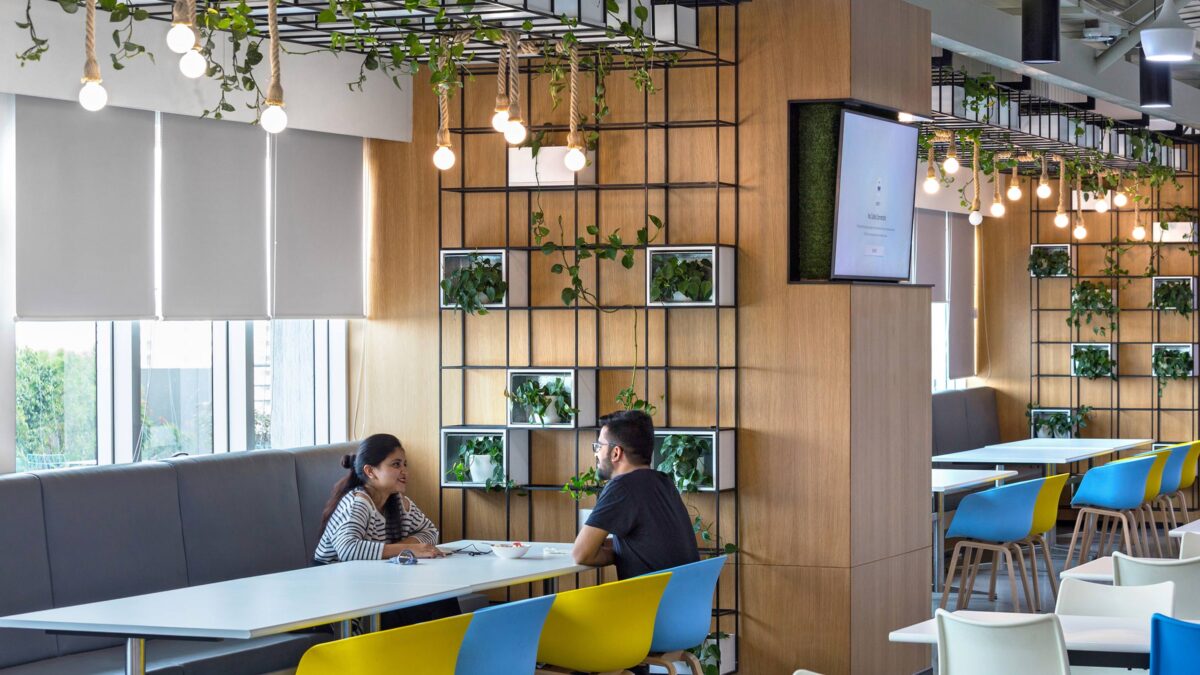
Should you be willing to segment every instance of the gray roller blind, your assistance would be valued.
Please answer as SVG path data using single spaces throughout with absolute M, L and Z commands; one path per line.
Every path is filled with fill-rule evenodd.
M 19 96 L 16 102 L 16 314 L 21 319 L 133 319 L 155 317 L 153 223 L 155 124 L 154 113 L 109 107 L 95 114 L 84 111 L 77 103 Z
M 326 318 L 359 317 L 364 316 L 363 251 L 363 142 L 361 138 L 294 130 L 289 130 L 277 136 L 275 157 L 274 232 L 274 303 L 272 315 L 276 318 Z
M 947 226 L 947 212 L 917 208 L 914 227 L 913 283 L 932 285 L 932 302 L 946 302 L 946 293 L 947 259 L 946 254 Z
M 974 305 L 975 229 L 963 214 L 949 214 L 949 238 L 948 309 L 948 376 L 952 379 L 975 376 L 975 309 Z
M 200 319 L 211 320 L 264 319 L 269 316 L 268 297 L 269 261 L 267 253 L 269 227 L 266 208 L 267 174 L 267 134 L 256 126 L 165 114 L 161 118 L 162 174 L 162 316 L 167 319 Z

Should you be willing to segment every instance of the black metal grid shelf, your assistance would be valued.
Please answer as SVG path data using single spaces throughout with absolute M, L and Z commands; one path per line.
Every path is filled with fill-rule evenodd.
M 735 122 L 719 119 L 630 122 L 607 122 L 600 124 L 580 124 L 577 128 L 582 131 L 627 131 L 650 130 L 731 128 L 736 126 Z M 485 127 L 450 127 L 450 133 L 464 135 L 484 135 L 497 133 L 493 126 Z M 527 132 L 534 134 L 541 132 L 552 133 L 562 133 L 570 130 L 569 125 L 550 124 L 530 126 Z
M 553 185 L 540 187 L 532 186 L 484 186 L 442 187 L 443 192 L 460 194 L 483 193 L 504 193 L 561 192 L 628 191 L 665 190 L 676 189 L 734 189 L 738 186 L 734 183 L 720 181 L 695 181 L 691 182 L 657 182 L 606 184 Z

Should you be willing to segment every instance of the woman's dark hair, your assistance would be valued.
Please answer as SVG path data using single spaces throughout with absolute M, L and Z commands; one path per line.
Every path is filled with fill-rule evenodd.
M 341 462 L 342 467 L 348 470 L 348 474 L 336 483 L 322 515 L 321 531 L 324 532 L 326 525 L 343 497 L 352 490 L 365 484 L 366 480 L 364 466 L 380 466 L 397 448 L 404 449 L 398 438 L 390 434 L 374 434 L 361 441 L 355 453 L 343 456 Z M 384 505 L 383 513 L 389 522 L 399 517 L 399 501 L 394 494 Z

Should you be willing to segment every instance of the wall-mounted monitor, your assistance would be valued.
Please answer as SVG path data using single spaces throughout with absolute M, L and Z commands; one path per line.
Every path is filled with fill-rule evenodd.
M 917 126 L 847 110 L 841 110 L 832 272 L 831 278 L 892 281 L 909 279 L 913 229 L 918 131 Z

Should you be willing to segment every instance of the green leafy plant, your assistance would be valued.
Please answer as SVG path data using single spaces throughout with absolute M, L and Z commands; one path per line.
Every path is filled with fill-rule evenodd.
M 986 123 L 991 121 L 992 109 L 998 105 L 1006 105 L 1008 98 L 1007 91 L 997 85 L 995 75 L 990 73 L 986 73 L 976 76 L 967 75 L 963 70 L 963 104 L 965 109 L 974 113 L 973 118 Z
M 570 406 L 571 394 L 562 378 L 555 378 L 544 386 L 536 379 L 525 380 L 512 392 L 505 391 L 505 396 L 525 411 L 527 418 L 530 422 L 536 421 L 544 427 L 546 423 L 546 417 L 552 409 L 563 422 L 571 422 L 578 410 Z
M 1080 327 L 1082 322 L 1090 326 L 1095 334 L 1104 335 L 1110 330 L 1114 331 L 1118 328 L 1115 317 L 1119 310 L 1115 304 L 1111 289 L 1104 283 L 1092 281 L 1083 281 L 1072 287 L 1070 309 L 1066 320 L 1069 326 Z M 1093 324 L 1095 317 L 1103 317 L 1107 322 L 1097 321 Z
M 1110 354 L 1110 350 L 1099 346 L 1086 346 L 1076 345 L 1071 352 L 1075 375 L 1093 380 L 1100 377 L 1110 377 L 1113 381 L 1117 379 L 1116 365 Z
M 719 644 L 720 640 L 730 637 L 728 633 L 718 631 L 709 634 L 705 642 L 700 645 L 687 650 L 696 656 L 703 669 L 703 675 L 719 675 L 722 655 Z
M 469 439 L 459 447 L 456 460 L 450 471 L 458 482 L 466 482 L 470 477 L 469 469 L 472 456 L 479 455 L 487 455 L 493 463 L 492 475 L 485 480 L 485 487 L 489 488 L 504 486 L 506 482 L 504 470 L 503 441 L 497 436 L 478 436 Z
M 1028 403 L 1026 407 L 1026 417 L 1031 420 L 1031 426 L 1035 436 L 1043 437 L 1069 438 L 1076 432 L 1085 428 L 1092 409 L 1088 406 L 1081 406 L 1072 412 L 1054 411 L 1045 410 L 1032 403 Z
M 712 486 L 712 476 L 705 469 L 705 459 L 712 457 L 712 438 L 694 434 L 671 434 L 664 438 L 659 450 L 657 470 L 671 476 L 680 491 L 686 493 L 697 492 L 700 488 Z
M 508 286 L 504 278 L 502 266 L 499 260 L 481 256 L 475 253 L 470 253 L 466 264 L 456 268 L 443 279 L 440 284 L 445 302 L 454 306 L 469 314 L 486 315 L 488 311 L 485 305 L 500 303 L 504 299 Z
M 1152 373 L 1158 380 L 1157 394 L 1160 398 L 1169 380 L 1185 379 L 1191 376 L 1193 368 L 1193 357 L 1190 349 L 1184 348 L 1175 348 L 1168 346 L 1155 346 L 1152 357 Z
M 1151 307 L 1161 311 L 1173 311 L 1185 318 L 1189 317 L 1193 310 L 1193 294 L 1190 279 L 1163 279 L 1155 286 Z
M 635 385 L 632 381 L 630 385 L 618 392 L 616 398 L 616 402 L 621 406 L 623 410 L 640 410 L 651 416 L 655 415 L 658 407 L 647 401 L 640 398 L 636 391 Z M 636 378 L 636 369 L 635 371 L 635 380 Z
M 693 530 L 702 545 L 702 548 L 711 548 L 713 544 L 722 554 L 731 555 L 737 553 L 739 549 L 736 544 L 726 542 L 722 545 L 712 531 L 712 523 L 704 521 L 698 513 L 698 510 L 693 507 L 688 507 L 693 517 Z
M 680 302 L 675 296 L 680 294 L 686 301 L 699 302 L 707 302 L 712 298 L 713 286 L 713 264 L 711 258 L 667 255 L 656 255 L 654 259 L 650 292 L 650 297 L 653 302 Z
M 1034 277 L 1041 278 L 1059 276 L 1069 276 L 1071 272 L 1071 259 L 1069 249 L 1065 248 L 1036 247 L 1031 250 L 1027 268 Z
M 561 492 L 567 494 L 573 499 L 577 501 L 586 496 L 595 495 L 599 493 L 603 488 L 605 483 L 599 476 L 595 467 L 592 467 L 582 473 L 578 474 L 567 481 L 562 488 Z

